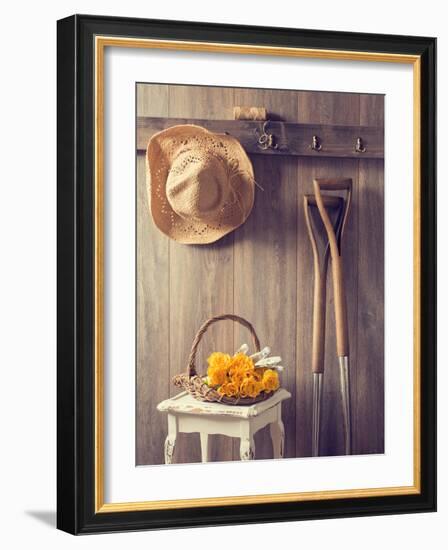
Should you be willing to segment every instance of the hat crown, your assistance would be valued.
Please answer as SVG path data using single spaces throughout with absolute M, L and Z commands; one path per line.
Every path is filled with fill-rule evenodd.
M 248 218 L 254 203 L 254 178 L 252 163 L 240 143 L 232 136 L 225 134 L 215 134 L 201 127 L 193 125 L 178 125 L 165 129 L 152 136 L 147 146 L 147 169 L 150 210 L 155 224 L 161 231 L 177 242 L 188 244 L 205 244 L 215 242 L 241 225 Z
M 229 175 L 225 163 L 215 155 L 210 152 L 205 152 L 198 149 L 194 150 L 190 149 L 182 152 L 174 159 L 167 178 L 166 191 L 168 201 L 173 210 L 184 219 L 193 219 L 204 222 L 216 220 L 219 213 L 229 196 Z

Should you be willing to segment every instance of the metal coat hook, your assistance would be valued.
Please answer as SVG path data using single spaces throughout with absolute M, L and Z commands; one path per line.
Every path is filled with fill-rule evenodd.
M 366 152 L 366 148 L 361 137 L 358 137 L 356 141 L 355 151 L 358 153 L 362 153 Z
M 313 135 L 312 138 L 311 149 L 318 152 L 322 150 L 322 145 L 320 139 L 317 135 Z
M 268 132 L 267 129 L 270 121 L 269 120 L 263 123 L 257 144 L 258 148 L 263 150 L 274 149 L 278 149 L 278 144 L 274 134 Z

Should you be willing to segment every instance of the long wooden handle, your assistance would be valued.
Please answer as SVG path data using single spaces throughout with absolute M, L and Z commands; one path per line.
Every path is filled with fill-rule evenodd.
M 304 195 L 304 209 L 305 219 L 313 255 L 314 275 L 313 310 L 312 345 L 312 373 L 324 373 L 325 334 L 326 306 L 326 277 L 328 262 L 328 249 L 324 252 L 323 264 L 321 269 L 318 247 L 311 220 L 309 208 L 314 205 L 313 198 Z
M 323 253 L 320 257 L 311 214 L 312 209 L 317 207 L 316 199 L 314 195 L 304 195 L 304 209 L 306 225 L 312 248 L 314 269 L 313 313 L 312 344 L 312 372 L 317 373 L 323 373 L 325 364 L 325 333 L 326 311 L 326 284 L 329 254 L 329 246 L 328 242 Z M 344 200 L 338 196 L 321 196 L 326 209 L 330 208 L 337 210 L 337 218 L 335 231 L 337 236 L 341 228 L 341 216 L 344 205 Z
M 340 241 L 347 217 L 351 200 L 351 195 L 352 183 L 351 179 L 314 179 L 313 184 L 317 206 L 328 237 L 331 257 L 334 298 L 337 350 L 338 356 L 349 356 L 348 328 L 347 311 Z M 331 221 L 324 203 L 324 199 L 321 193 L 321 189 L 328 190 L 347 190 L 347 196 L 341 232 L 341 237 L 337 238 Z
M 253 339 L 255 350 L 260 352 L 260 342 L 253 326 L 245 319 L 239 316 L 232 314 L 223 314 L 211 318 L 204 322 L 197 332 L 193 342 L 188 361 L 187 374 L 191 377 L 197 374 L 195 363 L 196 356 L 198 347 L 203 336 L 210 326 L 218 321 L 227 320 L 231 320 L 239 323 L 248 329 Z

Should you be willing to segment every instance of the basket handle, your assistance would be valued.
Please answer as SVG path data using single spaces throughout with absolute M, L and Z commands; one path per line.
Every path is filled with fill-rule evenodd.
M 194 338 L 188 361 L 188 376 L 191 377 L 197 375 L 195 363 L 197 351 L 198 347 L 203 336 L 210 326 L 215 323 L 222 320 L 231 320 L 239 323 L 248 329 L 252 336 L 256 352 L 260 352 L 260 343 L 257 335 L 251 323 L 239 316 L 231 314 L 224 314 L 209 318 L 199 329 Z

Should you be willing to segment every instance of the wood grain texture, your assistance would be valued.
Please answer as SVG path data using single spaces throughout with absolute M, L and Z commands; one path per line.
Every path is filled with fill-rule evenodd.
M 312 343 L 313 271 L 311 246 L 307 237 L 302 204 L 300 200 L 300 209 L 298 232 L 298 247 L 300 251 L 298 266 L 298 302 L 301 321 L 297 333 L 299 355 L 298 359 L 297 394 L 297 450 L 298 456 L 311 456 L 312 388 L 312 373 L 311 369 Z M 299 174 L 300 185 L 304 194 L 312 194 L 314 177 L 348 177 L 353 179 L 352 207 L 342 241 L 344 276 L 347 298 L 348 323 L 351 377 L 353 382 L 356 377 L 357 300 L 357 255 L 358 251 L 357 232 L 357 206 L 358 161 L 344 160 L 320 160 L 314 159 L 302 165 Z M 339 390 L 339 372 L 336 343 L 333 285 L 330 264 L 328 269 L 325 341 L 325 368 L 322 412 L 321 421 L 321 455 L 343 454 L 343 431 L 341 402 Z
M 326 208 L 325 203 L 326 195 L 322 195 L 322 191 L 337 191 L 343 201 L 343 206 L 342 229 L 345 227 L 347 218 L 350 212 L 352 188 L 352 179 L 329 179 L 313 178 L 314 194 L 320 217 L 324 225 L 329 245 L 331 256 L 331 271 L 333 286 L 334 312 L 336 336 L 336 345 L 338 357 L 347 357 L 349 354 L 346 295 L 346 284 L 342 260 L 341 246 L 339 242 L 344 236 L 342 232 L 340 238 L 335 228 L 334 223 L 331 217 L 331 210 Z
M 358 170 L 359 160 L 321 159 L 301 159 L 298 176 L 299 182 L 298 229 L 298 286 L 297 291 L 300 320 L 298 324 L 297 339 L 298 358 L 297 367 L 297 425 L 296 444 L 297 456 L 311 456 L 312 396 L 312 376 L 311 367 L 312 347 L 311 328 L 313 293 L 313 272 L 311 247 L 307 235 L 302 203 L 303 194 L 313 194 L 313 178 L 353 178 L 352 209 L 346 226 L 343 244 L 343 262 L 347 292 L 348 327 L 349 331 L 351 374 L 352 381 L 356 378 L 356 347 L 357 325 L 357 256 L 358 252 L 357 237 L 357 208 Z M 339 374 L 336 344 L 333 287 L 331 277 L 331 266 L 329 266 L 329 275 L 327 281 L 327 301 L 325 353 L 325 372 L 321 421 L 321 455 L 343 454 L 344 433 L 342 419 L 342 411 L 339 387 Z M 328 92 L 298 92 L 299 122 L 318 124 L 357 124 L 359 120 L 359 96 L 355 94 L 336 94 Z
M 380 94 L 360 94 L 360 124 L 381 129 L 384 135 L 385 97 L 386 96 Z
M 312 373 L 324 373 L 325 337 L 326 297 L 327 276 L 328 264 L 330 256 L 330 251 L 325 238 L 325 234 L 322 230 L 322 224 L 320 219 L 315 219 L 318 214 L 314 197 L 309 195 L 304 195 L 304 217 L 312 251 L 313 257 L 313 298 L 312 321 L 312 354 L 311 359 Z M 342 209 L 342 203 L 338 203 L 338 210 Z M 325 202 L 331 207 L 327 198 Z
M 164 464 L 163 442 L 166 435 L 166 426 L 160 422 L 160 414 L 156 408 L 157 404 L 168 396 L 169 386 L 169 340 L 158 335 L 169 333 L 169 241 L 162 237 L 150 218 L 147 192 L 145 159 L 144 155 L 137 155 L 136 192 L 137 199 L 136 210 L 137 251 L 136 266 L 137 271 L 136 290 L 136 329 L 137 333 L 136 366 L 137 387 L 136 392 L 137 409 L 136 438 L 136 464 Z M 137 94 L 137 114 L 144 116 L 168 114 L 168 87 L 138 85 Z
M 376 160 L 361 160 L 359 168 L 359 193 L 358 214 L 361 221 L 359 225 L 358 288 L 359 297 L 358 318 L 358 359 L 359 365 L 354 396 L 356 415 L 354 419 L 354 453 L 381 453 L 385 451 L 384 446 L 384 184 L 384 161 Z M 383 128 L 384 122 L 384 96 L 362 95 L 360 99 L 361 110 L 360 121 Z
M 274 136 L 276 148 L 260 149 L 258 141 L 263 129 L 263 123 L 259 122 L 237 120 L 237 121 L 189 118 L 165 118 L 142 117 L 137 119 L 138 134 L 137 147 L 139 151 L 145 151 L 148 141 L 153 134 L 174 125 L 191 124 L 199 125 L 215 133 L 228 133 L 239 141 L 248 154 L 283 156 L 288 155 L 317 157 L 366 158 L 382 158 L 384 153 L 383 133 L 381 128 L 357 125 L 307 124 L 301 124 L 282 121 L 270 121 L 266 129 L 267 133 Z M 356 139 L 361 136 L 366 151 L 361 154 L 355 151 Z M 321 151 L 316 151 L 311 148 L 313 136 L 317 136 L 322 146 Z
M 359 125 L 359 94 L 312 91 L 300 91 L 298 93 L 299 123 L 316 124 L 324 124 Z
M 285 457 L 294 457 L 295 417 L 296 354 L 295 343 L 297 300 L 295 290 L 297 267 L 296 249 L 297 233 L 297 159 L 292 157 L 276 158 L 263 158 L 251 156 L 257 181 L 264 191 L 257 188 L 254 208 L 248 220 L 235 235 L 235 310 L 248 318 L 255 326 L 262 346 L 269 345 L 272 349 L 272 354 L 282 356 L 285 369 L 281 376 L 282 385 L 292 394 L 292 398 L 283 404 L 282 411 L 285 428 Z M 295 92 L 259 90 L 235 90 L 235 100 L 237 104 L 252 104 L 265 106 L 269 115 L 281 120 L 295 120 L 297 116 L 297 104 Z M 255 436 L 256 458 L 272 458 L 272 447 L 267 427 Z M 238 328 L 235 334 L 236 342 L 246 341 Z
M 196 332 L 200 326 L 207 318 L 220 314 L 233 312 L 233 272 L 234 268 L 233 249 L 234 234 L 232 233 L 219 241 L 208 246 L 193 246 L 179 244 L 170 240 L 170 377 L 186 370 L 189 351 Z M 216 118 L 229 118 L 233 117 L 234 94 L 232 89 L 227 88 L 172 86 L 169 92 L 169 117 Z M 233 351 L 234 346 L 232 322 L 222 322 L 219 327 L 214 327 L 205 335 L 197 357 L 197 368 L 206 371 L 206 358 L 214 350 Z M 176 450 L 175 462 L 189 462 L 200 461 L 200 446 L 196 434 L 180 437 Z M 234 457 L 232 441 L 222 435 L 210 438 L 210 453 L 212 460 L 230 460 Z M 171 396 L 178 391 L 171 383 Z
M 274 353 L 283 356 L 285 367 L 281 383 L 293 396 L 283 406 L 286 439 L 285 457 L 311 456 L 311 409 L 312 389 L 311 350 L 313 275 L 312 255 L 303 213 L 303 194 L 313 192 L 312 182 L 315 177 L 347 177 L 353 180 L 353 202 L 343 242 L 343 261 L 346 280 L 353 410 L 354 453 L 382 452 L 384 443 L 384 382 L 383 361 L 384 285 L 383 276 L 384 256 L 383 212 L 383 164 L 381 160 L 252 155 L 256 178 L 265 191 L 256 188 L 256 201 L 250 217 L 243 226 L 215 244 L 204 246 L 186 246 L 171 241 L 156 229 L 148 213 L 145 186 L 143 156 L 139 154 L 137 180 L 137 381 L 137 464 L 153 464 L 163 462 L 163 443 L 166 436 L 165 417 L 154 409 L 157 403 L 178 392 L 171 383 L 172 375 L 185 371 L 192 340 L 200 324 L 208 317 L 223 313 L 242 315 L 254 324 L 263 346 L 270 344 Z M 272 119 L 303 124 L 334 124 L 350 126 L 383 126 L 383 97 L 368 95 L 156 85 L 139 85 L 137 101 L 138 115 L 212 120 L 233 119 L 233 105 L 256 105 L 266 107 Z M 325 379 L 321 448 L 324 455 L 335 455 L 343 453 L 344 439 L 334 324 L 332 280 L 329 274 L 327 288 Z M 197 365 L 204 370 L 206 357 L 213 350 L 232 351 L 249 338 L 245 331 L 229 322 L 212 328 L 201 343 Z M 177 440 L 174 462 L 200 462 L 200 443 L 198 434 L 184 434 Z M 239 443 L 223 436 L 212 436 L 210 440 L 211 460 L 240 460 Z M 272 458 L 272 448 L 268 429 L 256 434 L 256 458 Z

